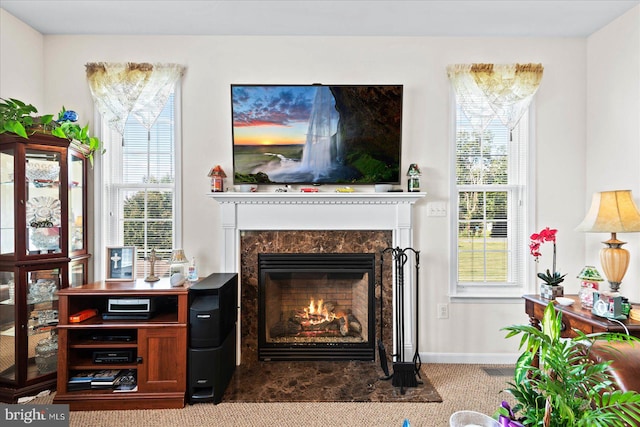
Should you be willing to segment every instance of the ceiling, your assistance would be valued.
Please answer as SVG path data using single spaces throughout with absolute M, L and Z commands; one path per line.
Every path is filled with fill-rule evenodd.
M 495 1 L 473 0 L 411 0 L 285 0 L 273 1 L 225 0 L 155 0 L 0 0 L 0 7 L 45 35 L 65 34 L 126 35 L 247 35 L 260 36 L 274 35 L 323 36 L 418 36 L 585 37 L 598 30 L 640 3 L 640 0 L 501 0 Z

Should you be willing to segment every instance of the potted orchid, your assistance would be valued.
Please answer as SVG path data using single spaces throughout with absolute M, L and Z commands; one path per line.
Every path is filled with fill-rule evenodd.
M 563 296 L 563 287 L 559 284 L 564 281 L 565 276 L 556 271 L 556 239 L 557 229 L 551 229 L 548 226 L 538 233 L 533 233 L 530 237 L 530 241 L 529 248 L 532 255 L 537 263 L 541 254 L 540 250 L 543 243 L 548 242 L 553 242 L 553 256 L 552 269 L 545 269 L 547 270 L 536 275 L 545 282 L 541 287 L 541 296 L 544 298 L 553 299 L 557 296 Z

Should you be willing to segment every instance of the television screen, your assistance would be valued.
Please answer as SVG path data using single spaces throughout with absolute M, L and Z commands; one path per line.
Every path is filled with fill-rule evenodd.
M 350 184 L 400 183 L 403 85 L 235 85 L 231 87 L 233 130 L 233 152 L 234 184 L 250 183 L 269 184 Z

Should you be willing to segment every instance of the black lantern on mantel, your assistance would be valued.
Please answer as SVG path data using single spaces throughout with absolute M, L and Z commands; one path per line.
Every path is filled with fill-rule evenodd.
M 408 192 L 420 192 L 420 178 L 421 172 L 417 164 L 411 163 L 409 169 L 407 173 L 408 179 Z

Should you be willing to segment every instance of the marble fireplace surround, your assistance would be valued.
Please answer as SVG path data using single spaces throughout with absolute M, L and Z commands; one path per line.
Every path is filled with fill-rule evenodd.
M 257 324 L 257 252 L 346 252 L 362 250 L 376 252 L 389 246 L 402 248 L 413 247 L 413 205 L 426 195 L 425 193 L 291 193 L 260 192 L 252 193 L 223 192 L 210 194 L 220 205 L 223 236 L 220 250 L 224 272 L 239 272 L 240 302 L 238 318 L 237 365 L 255 361 Z M 405 290 L 405 354 L 414 354 L 413 338 L 415 327 L 414 287 L 408 286 Z M 385 334 L 390 335 L 394 329 L 393 289 L 387 289 L 389 296 L 384 298 L 385 310 Z M 386 288 L 391 288 L 391 255 L 383 268 L 389 277 L 383 281 Z M 413 267 L 409 263 L 405 271 L 405 281 L 412 284 Z M 394 340 L 391 336 L 386 336 L 385 340 L 388 353 Z M 376 286 L 376 302 L 381 297 Z

